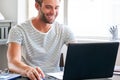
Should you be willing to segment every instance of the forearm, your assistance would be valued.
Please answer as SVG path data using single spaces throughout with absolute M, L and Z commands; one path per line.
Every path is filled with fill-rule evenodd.
M 8 62 L 8 67 L 10 71 L 21 74 L 23 76 L 27 77 L 31 80 L 42 80 L 39 78 L 44 78 L 45 76 L 41 69 L 38 67 L 34 68 L 30 66 L 29 66 L 22 62 L 15 61 L 13 62 Z
M 28 68 L 32 68 L 31 67 L 20 61 L 10 61 L 12 62 L 8 62 L 8 67 L 10 71 L 14 73 L 18 73 L 24 76 L 26 76 L 26 71 Z
M 22 62 L 21 57 L 22 56 L 21 53 L 21 45 L 16 43 L 9 43 L 8 48 L 7 55 L 8 63 L 8 67 L 11 72 L 18 73 L 22 75 L 22 76 L 26 76 L 27 77 L 31 79 L 29 80 L 40 80 L 40 77 L 44 77 L 44 73 L 42 71 L 39 67 L 35 68 L 25 64 L 26 63 Z

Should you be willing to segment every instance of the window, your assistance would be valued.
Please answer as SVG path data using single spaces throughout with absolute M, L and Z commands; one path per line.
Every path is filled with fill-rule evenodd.
M 110 37 L 111 35 L 109 31 L 109 28 L 112 26 L 117 25 L 119 29 L 120 25 L 120 0 L 69 0 L 68 3 L 68 24 L 71 28 L 77 37 L 78 36 L 94 36 L 99 37 L 97 36 L 102 37 Z M 120 34 L 119 35 L 120 37 Z

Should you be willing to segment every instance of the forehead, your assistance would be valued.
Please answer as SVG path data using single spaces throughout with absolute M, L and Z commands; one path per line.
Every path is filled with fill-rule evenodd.
M 45 5 L 54 5 L 59 6 L 60 4 L 60 0 L 43 0 L 42 4 Z

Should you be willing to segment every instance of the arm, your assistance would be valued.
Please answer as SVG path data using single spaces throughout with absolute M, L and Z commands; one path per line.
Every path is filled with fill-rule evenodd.
M 27 65 L 21 61 L 21 45 L 13 42 L 9 43 L 8 46 L 7 56 L 8 62 L 8 67 L 10 71 L 21 74 L 21 75 L 26 76 L 32 80 L 38 79 L 39 80 L 40 80 L 40 77 L 44 77 L 44 75 L 41 69 L 37 67 L 38 68 L 34 68 L 32 67 Z

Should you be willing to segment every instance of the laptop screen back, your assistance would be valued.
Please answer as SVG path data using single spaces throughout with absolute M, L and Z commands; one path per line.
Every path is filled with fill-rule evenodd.
M 114 67 L 116 59 L 119 43 L 117 42 L 107 42 L 105 43 L 74 43 L 68 44 L 67 56 L 66 57 L 65 68 L 63 78 L 63 80 L 76 80 L 87 79 L 104 78 L 112 77 L 113 75 Z

